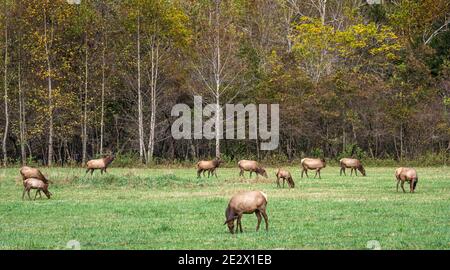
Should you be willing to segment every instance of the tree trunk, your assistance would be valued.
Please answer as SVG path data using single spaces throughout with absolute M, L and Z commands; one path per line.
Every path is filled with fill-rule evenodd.
M 137 69 L 138 67 L 137 81 L 138 87 L 137 85 L 138 97 L 138 121 L 139 143 L 139 154 L 141 163 L 145 162 L 144 161 L 144 135 L 143 118 L 142 103 L 141 82 L 141 68 L 140 64 L 141 60 L 140 51 L 140 17 L 138 14 L 137 29 Z
M 151 110 L 150 129 L 150 133 L 148 147 L 148 152 L 147 157 L 149 162 L 153 159 L 154 149 L 155 134 L 156 120 L 156 109 L 157 101 L 156 103 L 157 93 L 157 86 L 159 67 L 159 42 L 157 37 L 154 37 L 154 43 L 156 43 L 156 47 L 152 43 L 151 54 Z
M 220 156 L 220 136 L 219 132 L 222 130 L 219 128 L 220 120 L 220 97 L 221 75 L 221 62 L 220 39 L 220 31 L 219 33 L 220 25 L 220 1 L 216 1 L 216 38 L 215 42 L 216 48 L 216 54 L 215 77 L 216 87 L 215 92 L 216 106 L 215 133 L 215 154 L 218 159 Z
M 104 33 L 104 41 L 102 53 L 102 76 L 101 97 L 101 113 L 100 134 L 100 149 L 99 151 L 101 156 L 103 156 L 103 151 L 104 131 L 104 108 L 105 88 L 105 73 L 106 63 L 105 58 L 107 42 L 107 36 L 105 32 Z
M 4 105 L 5 121 L 5 125 L 2 144 L 3 156 L 3 166 L 7 167 L 7 159 L 8 161 L 6 144 L 9 127 L 9 120 L 8 99 L 8 86 L 7 77 L 8 55 L 8 28 L 7 30 L 8 25 L 6 23 L 5 28 L 5 44 L 4 65 Z
M 47 37 L 47 20 L 46 11 L 44 8 L 44 39 L 47 67 L 48 91 L 48 95 L 49 117 L 49 128 L 48 151 L 48 157 L 47 164 L 48 166 L 52 166 L 53 154 L 53 103 L 52 84 L 51 71 L 50 50 Z
M 21 70 L 21 47 L 20 40 L 19 38 L 18 67 L 18 83 L 19 105 L 19 126 L 21 157 L 21 161 L 22 165 L 26 165 L 26 152 L 25 145 L 26 147 L 25 128 L 25 109 L 24 96 L 22 91 Z
M 85 37 L 85 72 L 84 93 L 84 99 L 83 114 L 83 118 L 82 139 L 82 162 L 83 166 L 86 162 L 87 158 L 87 115 L 88 93 L 88 45 L 87 38 L 88 40 L 87 32 L 86 30 Z

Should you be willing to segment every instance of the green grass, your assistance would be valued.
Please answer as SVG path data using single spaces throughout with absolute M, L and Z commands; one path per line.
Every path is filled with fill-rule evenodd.
M 269 179 L 239 178 L 237 168 L 220 168 L 218 172 L 219 178 L 207 178 L 197 179 L 195 169 L 127 169 L 111 168 L 107 175 L 84 176 L 84 169 L 56 168 L 42 170 L 55 183 L 49 187 L 54 196 L 51 200 L 39 199 L 35 201 L 21 200 L 23 186 L 17 168 L 1 169 L 0 174 L 0 249 L 65 249 L 68 241 L 74 239 L 80 242 L 82 249 L 366 249 L 367 241 L 378 240 L 382 249 L 450 249 L 450 168 L 418 168 L 419 180 L 416 193 L 396 193 L 393 168 L 367 168 L 368 177 L 339 176 L 339 168 L 327 167 L 322 172 L 322 179 L 301 179 L 299 168 L 288 168 L 293 174 L 296 185 L 295 189 L 280 189 L 275 186 L 274 168 L 268 169 Z M 240 190 L 262 190 L 268 194 L 269 233 L 262 230 L 255 232 L 256 220 L 255 215 L 244 215 L 242 220 L 244 233 L 232 236 L 224 224 L 224 211 L 231 196 Z

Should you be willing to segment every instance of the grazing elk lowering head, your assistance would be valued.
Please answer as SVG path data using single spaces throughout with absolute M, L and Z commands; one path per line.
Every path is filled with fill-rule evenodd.
M 418 182 L 418 176 L 416 170 L 412 168 L 402 167 L 398 168 L 397 168 L 395 172 L 395 176 L 397 180 L 397 193 L 398 191 L 399 185 L 401 182 L 401 187 L 404 193 L 405 192 L 406 192 L 404 188 L 404 183 L 409 181 L 410 185 L 410 193 L 414 193 L 415 190 Z
M 34 178 L 28 178 L 23 182 L 24 188 L 22 198 L 23 200 L 26 192 L 27 193 L 30 200 L 31 200 L 30 191 L 32 189 L 37 189 L 34 199 L 36 199 L 37 194 L 41 195 L 40 190 L 41 192 L 42 190 L 49 200 L 52 194 L 52 193 L 48 191 L 48 188 L 49 184 L 44 182 L 40 179 Z
M 295 184 L 292 177 L 290 172 L 286 170 L 281 169 L 279 168 L 276 174 L 277 180 L 277 186 L 281 188 L 279 179 L 283 179 L 283 189 L 284 187 L 285 181 L 287 181 L 290 188 L 294 188 L 295 186 Z
M 265 177 L 266 179 L 268 176 L 266 170 L 261 166 L 260 166 L 258 162 L 251 160 L 242 160 L 238 162 L 238 165 L 240 169 L 240 176 L 244 176 L 244 171 L 249 171 L 250 173 L 250 178 L 252 174 L 254 171 L 257 175 L 261 175 Z
M 347 168 L 351 168 L 351 176 L 354 170 L 355 171 L 355 175 L 357 175 L 357 170 L 359 170 L 363 176 L 366 176 L 366 172 L 360 160 L 352 158 L 343 158 L 341 159 L 340 160 L 340 168 L 341 166 L 340 173 L 341 176 L 343 172 L 345 176 L 346 175 L 345 170 Z
M 248 191 L 239 193 L 233 196 L 229 202 L 227 209 L 226 207 L 225 216 L 226 220 L 224 224 L 227 224 L 229 230 L 232 235 L 234 232 L 234 221 L 237 220 L 236 225 L 236 234 L 239 228 L 241 233 L 243 232 L 241 223 L 241 219 L 243 214 L 249 214 L 254 213 L 257 217 L 258 221 L 256 231 L 258 231 L 260 226 L 261 220 L 261 214 L 265 221 L 266 226 L 266 230 L 268 230 L 268 218 L 266 213 L 267 199 L 267 195 L 261 191 Z

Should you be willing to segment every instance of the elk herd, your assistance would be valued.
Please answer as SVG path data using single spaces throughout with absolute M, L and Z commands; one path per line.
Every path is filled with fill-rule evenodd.
M 243 214 L 250 214 L 255 213 L 257 220 L 257 225 L 256 229 L 258 232 L 262 218 L 264 218 L 266 230 L 268 230 L 268 217 L 266 213 L 267 200 L 267 195 L 261 191 L 245 191 L 234 195 L 229 202 L 225 212 L 225 223 L 228 227 L 231 233 L 242 231 L 241 219 Z M 41 190 L 49 200 L 52 195 L 48 188 L 51 181 L 46 178 L 39 169 L 25 166 L 20 169 L 24 187 L 22 195 L 23 200 L 26 193 L 31 201 L 30 189 L 36 189 L 34 200 L 38 195 L 42 198 Z M 406 192 L 404 186 L 405 182 L 409 182 L 411 194 L 415 191 L 418 180 L 417 171 L 412 168 L 401 167 L 396 169 L 395 173 L 395 177 L 397 181 L 397 193 L 400 185 L 403 191 Z M 315 170 L 315 177 L 321 178 L 320 171 L 326 167 L 326 161 L 322 158 L 303 158 L 301 161 L 301 178 L 305 174 L 309 179 L 308 170 Z M 267 172 L 257 161 L 249 160 L 240 160 L 237 165 L 240 170 L 239 176 L 244 177 L 244 172 L 249 172 L 250 178 L 254 172 L 256 177 L 260 176 L 268 178 Z M 199 161 L 196 165 L 198 179 L 208 171 L 208 177 L 213 176 L 217 176 L 217 168 L 224 163 L 219 157 L 212 160 L 205 160 Z M 366 172 L 360 160 L 352 158 L 343 158 L 339 160 L 340 170 L 340 175 L 346 175 L 345 169 L 350 169 L 350 175 L 358 171 L 364 176 L 366 176 Z M 93 174 L 94 170 L 100 170 L 101 174 L 106 173 L 107 167 L 114 161 L 115 155 L 109 155 L 100 159 L 91 160 L 86 163 L 86 174 L 90 173 Z M 280 179 L 283 179 L 283 189 L 286 181 L 290 189 L 294 188 L 295 184 L 291 173 L 279 167 L 275 174 L 277 187 L 281 188 Z M 234 225 L 236 220 L 236 230 Z

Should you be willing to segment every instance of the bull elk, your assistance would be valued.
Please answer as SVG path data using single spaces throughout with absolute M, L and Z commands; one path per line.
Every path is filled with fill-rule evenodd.
M 316 173 L 314 177 L 315 179 L 318 173 L 319 176 L 319 179 L 321 179 L 320 171 L 321 169 L 326 167 L 326 163 L 325 159 L 321 158 L 322 159 L 312 158 L 303 158 L 301 161 L 302 170 L 301 175 L 302 179 L 303 178 L 303 174 L 304 172 L 309 179 L 309 177 L 307 173 L 308 170 L 316 170 Z
M 101 174 L 103 174 L 104 171 L 106 174 L 107 167 L 112 163 L 115 158 L 115 156 L 113 155 L 109 155 L 105 157 L 104 158 L 91 160 L 86 163 L 87 167 L 86 174 L 90 171 L 92 176 L 94 170 L 99 169 L 101 170 Z

